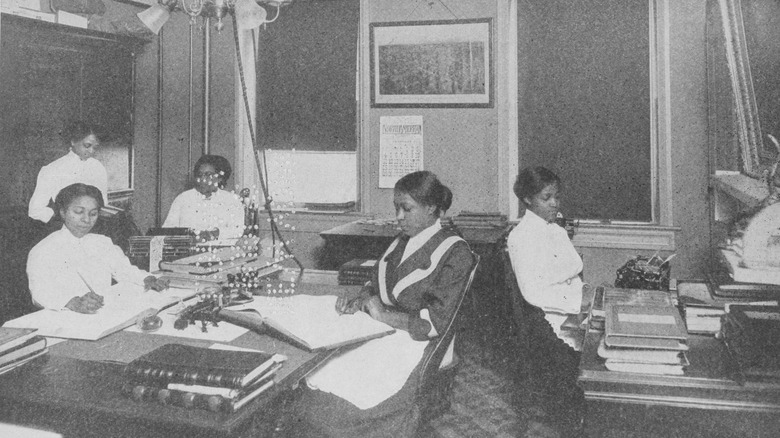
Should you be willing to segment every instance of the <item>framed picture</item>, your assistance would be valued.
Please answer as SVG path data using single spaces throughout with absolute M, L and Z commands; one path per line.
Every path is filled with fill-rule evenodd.
M 480 19 L 410 22 L 370 23 L 371 107 L 493 107 L 492 19 Z

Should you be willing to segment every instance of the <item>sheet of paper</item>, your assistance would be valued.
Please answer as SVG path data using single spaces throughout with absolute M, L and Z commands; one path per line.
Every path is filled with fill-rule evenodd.
M 178 313 L 173 310 L 182 308 L 177 304 L 169 311 L 165 310 L 157 314 L 162 320 L 162 326 L 156 331 L 146 333 L 152 335 L 160 335 L 196 339 L 217 342 L 230 342 L 248 331 L 248 329 L 226 322 L 219 322 L 217 326 L 207 323 L 205 333 L 202 329 L 202 324 L 198 322 L 188 325 L 185 329 L 179 330 L 174 327 L 174 323 L 178 317 Z M 145 333 L 134 324 L 124 329 L 129 332 Z M 185 301 L 184 305 L 191 304 Z
M 273 321 L 275 326 L 281 327 L 296 337 L 305 340 L 312 349 L 340 344 L 349 339 L 361 338 L 367 335 L 393 331 L 391 327 L 372 318 L 367 314 L 363 312 L 347 315 L 341 315 L 335 311 L 336 296 L 330 295 L 315 296 L 311 295 L 294 295 L 283 297 L 255 297 L 254 301 L 244 305 L 231 308 L 230 310 L 253 309 L 259 312 L 262 317 Z
M 41 336 L 75 339 L 95 340 L 135 323 L 135 319 L 142 313 L 151 309 L 156 310 L 177 302 L 182 298 L 194 295 L 194 291 L 182 289 L 170 289 L 163 292 L 144 291 L 142 286 L 125 283 L 112 286 L 104 295 L 104 306 L 94 314 L 83 314 L 67 310 L 54 310 L 44 309 L 4 323 L 10 327 L 29 327 L 38 328 Z

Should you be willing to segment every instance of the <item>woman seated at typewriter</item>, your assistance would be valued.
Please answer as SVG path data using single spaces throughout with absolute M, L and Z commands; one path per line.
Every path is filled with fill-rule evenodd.
M 204 240 L 221 239 L 232 239 L 241 237 L 244 233 L 244 206 L 238 196 L 230 192 L 223 190 L 232 170 L 228 160 L 221 156 L 215 155 L 202 155 L 194 165 L 195 187 L 182 193 L 175 198 L 164 223 L 162 227 L 181 227 L 191 229 Z
M 402 232 L 380 258 L 374 280 L 363 288 L 359 296 L 350 300 L 340 296 L 336 304 L 338 312 L 345 313 L 365 312 L 397 329 L 394 334 L 369 341 L 332 359 L 310 376 L 296 407 L 297 424 L 302 430 L 293 430 L 295 436 L 318 436 L 322 434 L 341 437 L 406 436 L 420 371 L 419 364 L 432 340 L 444 331 L 458 304 L 457 300 L 468 279 L 474 260 L 468 244 L 453 231 L 441 228 L 440 218 L 450 206 L 452 197 L 450 190 L 431 172 L 421 171 L 405 175 L 395 184 L 394 203 L 397 219 Z
M 513 189 L 525 211 L 520 221 L 508 236 L 507 247 L 522 296 L 532 307 L 525 317 L 529 325 L 528 335 L 529 351 L 527 357 L 532 358 L 531 374 L 536 390 L 544 399 L 548 414 L 565 414 L 576 412 L 582 399 L 581 391 L 576 387 L 576 377 L 580 358 L 579 345 L 576 334 L 563 329 L 564 322 L 588 308 L 589 289 L 580 278 L 583 267 L 583 262 L 570 240 L 565 229 L 555 222 L 559 211 L 560 179 L 555 173 L 543 167 L 525 168 L 518 175 Z M 572 420 L 576 422 L 577 418 L 560 418 L 557 422 Z
M 61 229 L 52 233 L 36 245 L 29 253 L 27 263 L 27 272 L 32 300 L 40 307 L 58 310 L 65 308 L 81 313 L 95 313 L 102 307 L 103 299 L 98 293 L 109 288 L 113 279 L 119 282 L 128 282 L 144 285 L 146 289 L 164 290 L 168 283 L 132 265 L 119 247 L 106 236 L 90 233 L 96 222 L 103 203 L 103 195 L 96 187 L 77 182 L 62 189 L 56 197 L 55 205 L 64 223 Z

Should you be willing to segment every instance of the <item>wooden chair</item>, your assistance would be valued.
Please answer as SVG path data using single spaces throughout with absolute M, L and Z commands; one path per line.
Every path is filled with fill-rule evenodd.
M 480 259 L 479 255 L 472 253 L 474 261 L 467 281 L 460 292 L 455 310 L 444 332 L 434 340 L 435 344 L 426 354 L 421 363 L 421 372 L 415 398 L 415 409 L 419 415 L 418 426 L 440 416 L 450 408 L 454 380 L 460 365 L 459 360 L 455 354 L 451 363 L 443 367 L 441 365 L 446 353 L 454 343 L 459 314 L 465 297 L 471 288 Z
M 511 308 L 510 329 L 510 346 L 514 351 L 512 367 L 515 371 L 514 376 L 516 389 L 518 398 L 515 402 L 520 403 L 527 402 L 529 394 L 533 390 L 531 364 L 530 341 L 535 324 L 547 324 L 545 319 L 543 310 L 527 302 L 524 298 L 519 287 L 506 243 L 511 227 L 505 235 L 501 244 L 501 258 L 504 275 L 504 284 Z

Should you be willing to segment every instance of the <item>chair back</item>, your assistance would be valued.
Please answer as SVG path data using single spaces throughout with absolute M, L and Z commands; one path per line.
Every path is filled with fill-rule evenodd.
M 511 305 L 510 332 L 510 347 L 515 352 L 511 356 L 515 362 L 510 366 L 515 370 L 516 383 L 522 386 L 515 391 L 525 392 L 522 387 L 530 382 L 532 376 L 531 365 L 532 359 L 530 351 L 531 347 L 530 341 L 533 335 L 534 324 L 546 325 L 544 310 L 527 302 L 523 296 L 515 274 L 506 240 L 511 231 L 511 227 L 504 236 L 500 246 L 502 266 L 504 275 L 504 286 Z
M 464 298 L 470 289 L 473 282 L 480 258 L 477 254 L 472 252 L 473 262 L 468 279 L 459 293 L 454 311 L 444 331 L 432 341 L 434 345 L 427 352 L 421 363 L 421 371 L 416 396 L 416 403 L 423 419 L 430 417 L 427 413 L 431 405 L 439 402 L 439 400 L 429 400 L 432 394 L 438 394 L 437 386 L 451 384 L 452 382 L 442 382 L 438 377 L 443 372 L 440 368 L 446 353 L 454 339 L 456 331 L 457 321 Z

